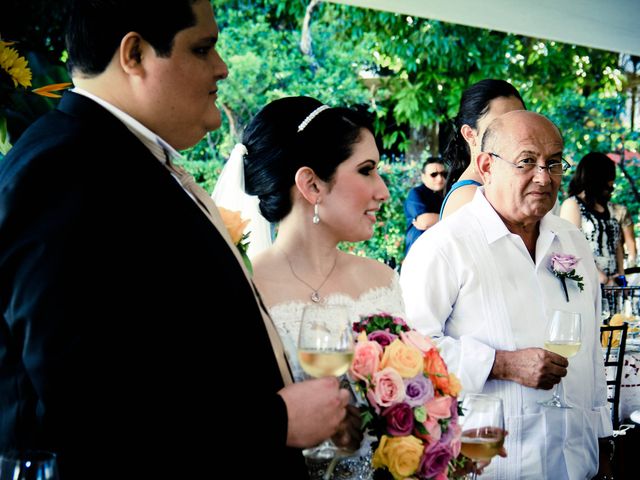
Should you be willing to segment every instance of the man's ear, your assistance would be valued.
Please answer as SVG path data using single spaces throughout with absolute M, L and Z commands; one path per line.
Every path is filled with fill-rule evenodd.
M 313 169 L 305 166 L 298 169 L 295 175 L 295 184 L 301 194 L 309 203 L 314 204 L 318 202 L 320 195 L 320 190 L 318 184 L 318 179 Z
M 467 142 L 469 145 L 476 146 L 476 142 L 478 141 L 476 134 L 476 133 L 473 128 L 466 124 L 465 124 L 461 127 L 460 132 L 463 137 Z
M 475 166 L 477 171 L 483 180 L 483 184 L 491 184 L 491 173 L 492 167 L 494 160 L 490 154 L 486 152 L 482 152 L 477 156 Z
M 125 72 L 131 74 L 138 74 L 144 70 L 142 64 L 144 57 L 144 50 L 148 47 L 146 43 L 138 33 L 134 32 L 130 32 L 122 38 L 119 50 L 119 63 Z

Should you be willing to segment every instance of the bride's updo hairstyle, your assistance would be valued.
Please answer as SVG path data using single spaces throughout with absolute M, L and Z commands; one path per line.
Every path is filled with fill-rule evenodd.
M 310 97 L 300 96 L 279 99 L 268 104 L 254 117 L 244 132 L 243 143 L 247 150 L 244 160 L 245 189 L 248 194 L 259 196 L 261 214 L 270 222 L 279 222 L 292 210 L 291 189 L 295 182 L 295 174 L 300 167 L 311 167 L 319 178 L 330 184 L 338 165 L 351 156 L 354 144 L 359 141 L 362 129 L 368 129 L 373 135 L 373 127 L 366 117 L 352 110 L 344 108 L 327 108 L 319 110 L 324 104 Z

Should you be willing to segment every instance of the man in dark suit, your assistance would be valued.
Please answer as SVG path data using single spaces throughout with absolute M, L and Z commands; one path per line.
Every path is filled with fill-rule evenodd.
M 405 255 L 407 254 L 411 246 L 423 232 L 438 222 L 442 203 L 446 177 L 446 171 L 442 160 L 438 157 L 429 157 L 424 161 L 421 171 L 421 184 L 411 189 L 404 204 L 404 209 L 407 227 L 405 242 Z
M 269 334 L 271 326 L 213 205 L 203 205 L 196 195 L 180 183 L 171 162 L 178 150 L 193 146 L 205 133 L 221 126 L 220 112 L 216 106 L 217 82 L 227 77 L 227 67 L 216 51 L 217 27 L 209 1 L 79 0 L 71 7 L 67 40 L 74 91 L 66 93 L 58 107 L 27 130 L 0 166 L 0 450 L 35 448 L 57 452 L 62 480 L 109 478 L 204 478 L 215 475 L 217 464 L 240 454 L 250 463 L 235 468 L 241 477 L 276 468 L 282 478 L 303 478 L 307 473 L 298 448 L 311 446 L 334 434 L 344 417 L 348 396 L 332 378 L 287 385 L 288 375 L 278 338 Z M 230 316 L 220 315 L 222 309 L 235 312 Z M 223 430 L 221 423 L 235 425 Z

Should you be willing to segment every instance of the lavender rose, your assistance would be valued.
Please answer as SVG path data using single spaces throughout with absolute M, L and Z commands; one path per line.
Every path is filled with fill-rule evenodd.
M 428 401 L 432 399 L 434 395 L 434 390 L 433 385 L 430 380 L 426 378 L 423 374 L 419 374 L 418 376 L 404 380 L 405 385 L 406 401 L 409 406 L 414 407 L 422 406 Z
M 397 335 L 389 333 L 388 331 L 378 330 L 371 333 L 367 337 L 369 341 L 374 341 L 381 345 L 383 348 L 387 346 L 399 337 Z
M 423 456 L 422 456 L 418 470 L 418 474 L 423 478 L 433 478 L 444 473 L 446 475 L 449 461 L 452 459 L 453 455 L 450 447 L 439 442 L 436 442 L 429 446 L 425 451 Z
M 413 410 L 407 403 L 401 402 L 393 405 L 383 411 L 382 415 L 386 420 L 386 429 L 388 433 L 393 436 L 405 436 L 410 434 L 413 428 Z
M 458 420 L 458 404 L 455 400 L 451 402 L 451 413 L 450 422 L 457 422 Z
M 576 266 L 580 259 L 580 258 L 570 254 L 553 253 L 551 257 L 551 267 L 555 272 L 562 273 L 568 273 L 575 269 Z

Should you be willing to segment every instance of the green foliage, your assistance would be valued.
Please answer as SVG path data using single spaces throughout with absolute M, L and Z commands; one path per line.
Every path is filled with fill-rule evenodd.
M 31 88 L 25 89 L 15 89 L 9 98 L 9 102 L 5 105 L 0 104 L 0 117 L 6 118 L 8 130 L 11 138 L 18 138 L 26 128 L 40 116 L 56 106 L 58 100 L 44 97 L 31 92 L 31 89 L 55 83 L 70 82 L 66 69 L 63 65 L 49 62 L 46 55 L 35 52 L 29 52 L 24 54 L 33 75 Z
M 240 140 L 243 129 L 260 108 L 275 99 L 292 95 L 309 95 L 331 105 L 352 105 L 369 103 L 368 89 L 358 80 L 358 68 L 353 59 L 366 55 L 356 43 L 335 48 L 336 25 L 328 22 L 314 22 L 312 26 L 314 58 L 307 57 L 300 51 L 301 23 L 305 8 L 299 9 L 301 15 L 296 22 L 281 9 L 282 2 L 267 1 L 261 2 L 243 2 L 213 1 L 221 33 L 219 47 L 220 53 L 230 67 L 230 75 L 221 88 L 218 102 L 223 108 L 226 124 L 209 139 L 219 147 L 225 159 L 234 143 Z M 318 9 L 319 16 L 325 5 L 320 5 Z
M 541 111 L 562 101 L 557 97 L 569 89 L 587 95 L 596 91 L 614 91 L 621 87 L 621 75 L 616 70 L 618 54 L 525 37 L 396 14 L 345 7 L 335 7 L 342 9 L 343 26 L 339 41 L 362 37 L 364 32 L 376 32 L 370 47 L 375 63 L 375 71 L 381 78 L 376 100 L 378 116 L 386 120 L 390 112 L 399 128 L 416 129 L 426 125 L 436 126 L 455 116 L 462 91 L 482 78 L 504 78 L 512 82 L 519 90 L 530 108 Z M 385 146 L 393 145 L 404 151 L 409 149 L 409 142 L 398 137 L 394 130 L 384 130 Z M 428 146 L 432 153 L 437 153 L 437 144 Z
M 625 109 L 626 98 L 616 92 L 594 92 L 587 96 L 582 95 L 573 90 L 568 89 L 559 95 L 557 104 L 550 107 L 546 113 L 556 124 L 563 133 L 565 145 L 565 155 L 574 165 L 563 178 L 563 186 L 560 196 L 561 200 L 565 198 L 569 181 L 575 171 L 575 166 L 585 154 L 595 151 L 606 153 L 619 152 L 624 149 L 638 152 L 640 148 L 640 132 L 629 132 L 622 119 Z M 626 206 L 637 223 L 640 203 L 633 193 L 632 185 L 637 183 L 640 176 L 640 162 L 625 161 L 624 167 L 630 178 L 626 178 L 619 167 L 615 189 L 612 196 L 612 201 Z
M 313 11 L 311 26 L 314 57 L 304 57 L 299 48 L 302 22 L 308 2 L 301 0 L 283 2 L 274 0 L 234 1 L 213 1 L 221 32 L 220 50 L 230 67 L 230 77 L 221 85 L 220 102 L 225 113 L 223 128 L 190 152 L 190 158 L 213 163 L 195 170 L 210 192 L 215 177 L 249 119 L 269 101 L 287 95 L 310 95 L 332 105 L 368 104 L 377 117 L 376 128 L 389 152 L 409 151 L 426 127 L 434 129 L 455 115 L 462 91 L 480 79 L 491 77 L 508 79 L 519 89 L 529 108 L 551 116 L 564 134 L 568 157 L 577 159 L 590 150 L 612 151 L 618 148 L 624 128 L 620 119 L 625 99 L 620 93 L 623 78 L 616 70 L 618 56 L 613 53 L 436 21 L 321 2 Z M 343 249 L 378 259 L 403 259 L 405 225 L 403 202 L 410 188 L 418 183 L 416 163 L 391 163 L 387 160 L 380 166 L 392 196 L 379 213 L 375 236 L 367 242 L 342 245 Z M 635 214 L 638 209 L 627 188 L 616 188 L 613 200 L 624 201 Z M 365 71 L 373 78 L 364 83 L 358 76 Z M 432 144 L 426 147 L 435 154 L 437 147 Z M 633 148 L 629 138 L 625 138 L 627 148 Z M 565 187 L 572 172 L 564 178 Z
M 221 32 L 219 50 L 231 69 L 229 78 L 221 82 L 218 103 L 223 113 L 223 126 L 186 153 L 186 167 L 210 193 L 223 165 L 250 118 L 269 101 L 288 95 L 310 95 L 331 105 L 367 105 L 377 118 L 376 128 L 390 154 L 407 151 L 418 155 L 423 144 L 430 153 L 437 153 L 437 130 L 456 114 L 461 92 L 474 82 L 487 77 L 508 79 L 519 89 L 529 108 L 550 116 L 563 132 L 568 157 L 576 160 L 589 151 L 640 150 L 639 133 L 627 133 L 624 120 L 626 80 L 618 69 L 618 54 L 436 21 L 324 2 L 318 3 L 311 16 L 312 56 L 304 56 L 300 50 L 301 28 L 309 0 L 212 0 Z M 12 20 L 2 27 L 3 39 L 19 41 L 20 51 L 28 56 L 35 86 L 68 81 L 62 58 L 65 52 L 62 37 L 65 14 L 62 0 L 8 0 L 3 16 Z M 418 164 L 386 161 L 380 166 L 392 196 L 380 212 L 375 237 L 358 245 L 346 244 L 342 248 L 373 258 L 403 260 L 405 223 L 402 205 L 410 188 L 417 184 Z M 17 137 L 26 126 L 56 103 L 35 95 L 21 95 L 0 117 L 6 116 L 12 138 Z M 627 179 L 620 174 L 612 200 L 627 205 L 637 221 L 639 207 Z M 640 165 L 625 165 L 634 182 L 640 177 Z M 564 187 L 572 175 L 570 171 L 563 179 Z

